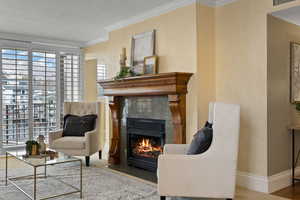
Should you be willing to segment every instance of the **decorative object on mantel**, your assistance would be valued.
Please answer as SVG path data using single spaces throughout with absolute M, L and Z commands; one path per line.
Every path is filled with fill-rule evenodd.
M 123 47 L 122 50 L 122 52 L 120 56 L 120 65 L 121 69 L 122 67 L 126 67 L 126 62 L 127 58 L 126 53 L 126 48 Z
M 126 66 L 126 62 L 127 58 L 126 53 L 126 48 L 122 48 L 122 52 L 120 56 L 120 71 L 118 73 L 114 78 L 116 80 L 118 80 L 124 78 L 130 77 L 135 75 L 132 70 L 131 67 Z
M 190 78 L 193 74 L 191 73 L 175 72 L 165 73 L 155 74 L 133 77 L 126 78 L 121 81 L 107 80 L 100 81 L 98 82 L 104 90 L 103 93 L 104 96 L 113 96 L 113 97 L 109 104 L 112 115 L 112 126 L 113 124 L 112 133 L 111 144 L 109 152 L 109 164 L 119 164 L 120 162 L 121 134 L 120 127 L 121 122 L 120 113 L 122 97 L 133 96 L 167 96 L 172 117 L 173 129 L 173 143 L 178 144 L 182 144 L 186 143 L 186 102 L 187 86 Z
M 127 78 L 135 75 L 135 74 L 131 69 L 130 67 L 121 67 L 120 72 L 118 72 L 118 73 L 114 78 L 114 80 L 118 80 L 123 78 Z
M 157 74 L 158 72 L 158 57 L 156 56 L 149 56 L 144 58 L 144 62 L 145 74 Z
M 295 104 L 295 108 L 299 113 L 300 111 L 300 102 L 296 103 Z
M 291 42 L 291 54 L 290 73 L 290 99 L 291 103 L 295 103 L 300 102 L 300 44 L 295 42 Z
M 145 57 L 151 56 L 155 55 L 155 30 L 151 30 L 153 31 L 138 34 L 132 37 L 131 48 L 131 64 L 133 69 L 131 70 L 137 75 L 143 75 L 145 71 L 144 60 Z

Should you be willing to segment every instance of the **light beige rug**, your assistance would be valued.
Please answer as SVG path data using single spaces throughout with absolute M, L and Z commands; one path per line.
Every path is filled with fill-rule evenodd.
M 109 169 L 106 167 L 106 161 L 97 159 L 97 155 L 91 158 L 91 168 L 84 168 L 84 193 L 85 199 L 110 199 L 127 200 L 141 199 L 150 200 L 159 199 L 159 198 L 156 192 L 156 184 Z M 6 187 L 3 184 L 5 164 L 5 159 L 1 158 L 0 159 L 0 200 L 4 199 L 17 200 L 26 199 L 21 193 L 12 186 Z M 286 200 L 284 198 L 252 191 L 241 188 L 237 188 L 236 196 L 235 200 Z M 52 169 L 52 171 L 71 183 L 78 181 L 78 179 L 71 174 L 78 174 L 76 166 L 72 166 L 69 168 L 68 166 L 63 168 Z M 46 182 L 40 182 L 40 186 L 42 188 L 42 194 L 47 196 L 48 194 L 53 193 L 62 187 L 53 182 L 50 181 Z M 14 159 L 9 159 L 9 165 L 11 170 L 18 174 L 20 171 L 24 172 L 24 169 L 30 170 L 26 165 L 21 162 Z M 79 199 L 77 194 L 71 196 L 60 198 L 66 200 Z M 31 184 L 26 181 L 22 183 L 29 192 L 31 192 Z M 69 173 L 65 175 L 65 170 L 71 169 Z

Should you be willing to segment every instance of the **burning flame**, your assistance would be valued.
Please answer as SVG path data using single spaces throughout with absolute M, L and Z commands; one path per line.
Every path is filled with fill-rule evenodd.
M 156 157 L 156 155 L 159 155 L 162 151 L 162 147 L 160 146 L 155 146 L 151 143 L 150 139 L 147 139 L 143 138 L 137 145 L 134 150 L 134 152 L 140 155 L 147 157 Z

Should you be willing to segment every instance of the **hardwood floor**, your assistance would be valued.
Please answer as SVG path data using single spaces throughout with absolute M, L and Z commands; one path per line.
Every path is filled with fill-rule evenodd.
M 279 196 L 282 197 L 293 200 L 300 200 L 300 183 L 296 183 L 295 187 L 293 187 L 291 186 L 281 190 L 273 193 L 273 195 Z

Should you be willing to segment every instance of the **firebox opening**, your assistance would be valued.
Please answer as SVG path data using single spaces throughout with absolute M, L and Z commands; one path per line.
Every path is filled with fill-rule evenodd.
M 132 166 L 140 168 L 151 171 L 156 171 L 157 165 L 157 161 L 158 157 L 163 150 L 163 146 L 165 143 L 165 120 L 148 119 L 132 118 L 127 118 L 127 163 Z
M 154 159 L 158 157 L 160 153 L 162 153 L 163 148 L 161 144 L 155 138 L 145 137 L 142 136 L 134 142 L 131 148 L 132 148 L 132 151 L 135 156 L 139 156 L 149 158 L 154 158 Z

